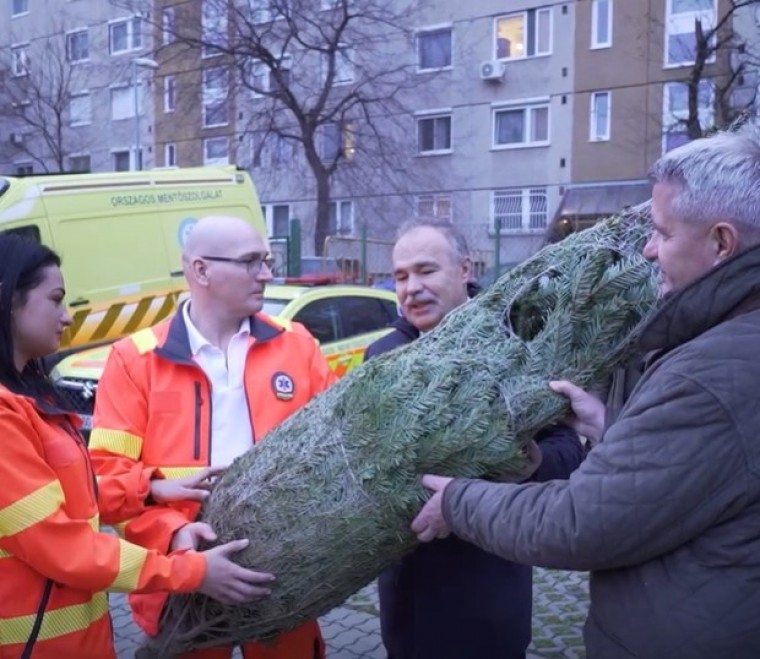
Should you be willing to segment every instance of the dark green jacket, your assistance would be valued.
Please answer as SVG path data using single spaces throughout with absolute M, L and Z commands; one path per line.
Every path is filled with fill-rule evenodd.
M 584 634 L 590 659 L 644 658 L 649 659 L 755 659 L 760 656 L 760 247 L 750 250 L 721 265 L 690 286 L 668 298 L 649 325 L 642 339 L 642 354 L 657 351 L 619 416 L 569 481 L 506 486 L 458 479 L 446 491 L 443 511 L 456 534 L 507 559 L 549 567 L 591 571 L 591 606 Z

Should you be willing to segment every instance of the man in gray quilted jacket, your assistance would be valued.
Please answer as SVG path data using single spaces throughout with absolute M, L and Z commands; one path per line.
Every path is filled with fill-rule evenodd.
M 645 372 L 616 420 L 606 429 L 604 404 L 568 382 L 552 382 L 552 389 L 569 397 L 575 430 L 599 442 L 569 480 L 515 485 L 428 476 L 423 481 L 434 493 L 411 527 L 424 542 L 451 532 L 508 560 L 553 568 L 590 571 L 591 604 L 584 632 L 589 658 L 757 659 L 760 655 L 760 126 L 749 124 L 735 133 L 722 133 L 687 144 L 663 156 L 652 168 L 654 229 L 643 254 L 659 266 L 663 301 L 642 336 L 641 351 L 650 355 Z

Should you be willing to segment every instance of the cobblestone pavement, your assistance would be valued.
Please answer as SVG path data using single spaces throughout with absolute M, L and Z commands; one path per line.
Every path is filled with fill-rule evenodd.
M 533 642 L 529 650 L 529 659 L 581 659 L 585 657 L 581 632 L 588 605 L 586 574 L 535 569 L 534 576 Z M 386 659 L 380 637 L 376 586 L 372 584 L 347 600 L 343 606 L 335 609 L 320 619 L 323 633 L 328 648 L 327 659 Z M 132 621 L 125 596 L 111 595 L 111 608 L 118 655 L 119 659 L 131 659 L 140 642 L 141 634 Z

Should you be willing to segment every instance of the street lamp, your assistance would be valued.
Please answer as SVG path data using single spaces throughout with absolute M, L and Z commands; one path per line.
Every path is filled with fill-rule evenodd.
M 147 58 L 138 57 L 131 60 L 133 89 L 133 95 L 135 118 L 135 169 L 142 170 L 141 140 L 140 125 L 140 114 L 137 72 L 138 68 L 159 69 L 159 64 L 155 60 Z

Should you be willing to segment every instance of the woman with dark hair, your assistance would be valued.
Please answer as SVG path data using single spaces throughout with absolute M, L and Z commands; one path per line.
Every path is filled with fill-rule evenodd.
M 234 541 L 204 552 L 180 551 L 167 556 L 99 532 L 98 487 L 79 428 L 78 418 L 62 409 L 61 401 L 40 360 L 58 349 L 63 332 L 72 321 L 63 303 L 65 292 L 59 257 L 44 245 L 7 233 L 0 233 L 0 485 L 0 657 L 11 659 L 34 657 L 44 659 L 74 657 L 89 659 L 111 659 L 115 657 L 106 591 L 133 592 L 175 591 L 186 592 L 197 590 L 226 603 L 239 603 L 267 595 L 272 576 L 243 569 L 230 561 L 230 555 L 248 545 L 246 540 Z M 117 523 L 118 519 L 103 519 L 107 523 Z

